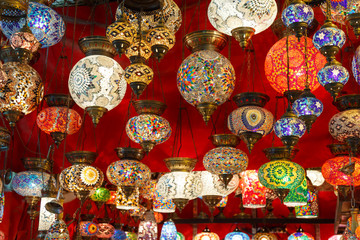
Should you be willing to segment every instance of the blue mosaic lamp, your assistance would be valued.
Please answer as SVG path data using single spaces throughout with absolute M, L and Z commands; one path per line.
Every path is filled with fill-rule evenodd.
M 315 95 L 311 93 L 310 89 L 306 88 L 302 94 L 300 96 L 293 104 L 292 108 L 295 114 L 305 123 L 307 131 L 309 132 L 311 128 L 313 123 L 316 121 L 317 117 L 319 117 L 323 110 L 323 105 L 321 101 L 315 97 Z
M 0 16 L 0 28 L 4 35 L 9 39 L 10 39 L 13 34 L 20 31 L 20 30 L 25 24 L 26 20 L 25 15 L 26 17 L 27 1 L 26 1 L 4 0 L 0 2 L 0 7 L 1 11 Z
M 344 85 L 348 82 L 349 78 L 349 71 L 338 62 L 336 62 L 332 64 L 328 64 L 318 72 L 317 77 L 319 82 L 331 95 L 334 99 L 337 96 L 342 89 Z
M 56 11 L 49 7 L 45 5 L 35 2 L 30 2 L 29 4 L 27 20 L 32 33 L 34 34 L 37 40 L 41 43 L 43 48 L 46 48 L 54 45 L 60 42 L 65 33 L 65 23 L 61 17 Z
M 311 234 L 304 232 L 304 231 L 301 227 L 297 230 L 298 231 L 292 234 L 288 237 L 288 240 L 314 240 L 314 238 Z
M 237 228 L 232 232 L 231 232 L 226 235 L 224 240 L 250 240 L 250 237 L 246 234 L 242 232 Z
M 360 45 L 356 50 L 353 57 L 352 62 L 352 71 L 355 79 L 358 84 L 360 84 Z
M 163 224 L 163 226 L 161 232 L 160 240 L 176 240 L 177 236 L 177 230 L 175 225 L 173 221 L 171 219 L 167 221 Z
M 314 18 L 314 13 L 311 7 L 307 5 L 301 0 L 294 0 L 290 5 L 283 10 L 282 15 L 282 20 L 285 26 L 286 26 L 294 31 L 297 38 L 300 39 L 304 34 L 307 28 L 313 20 Z
M 126 232 L 124 231 L 120 228 L 116 228 L 114 232 L 114 235 L 109 239 L 114 240 L 123 240 L 127 239 Z
M 288 147 L 293 147 L 297 144 L 300 137 L 302 137 L 305 132 L 306 128 L 304 121 L 297 117 L 297 116 L 293 111 L 292 109 L 288 108 L 284 115 L 277 121 L 276 122 L 274 128 L 275 133 L 281 140 L 284 145 Z

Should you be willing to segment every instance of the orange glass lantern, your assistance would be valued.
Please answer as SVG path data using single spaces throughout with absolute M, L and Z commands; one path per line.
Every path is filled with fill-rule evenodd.
M 271 86 L 278 92 L 282 94 L 288 90 L 287 77 L 287 55 L 286 46 L 287 38 L 284 37 L 273 45 L 266 57 L 265 62 L 265 74 Z M 289 42 L 288 46 L 289 50 L 289 61 L 290 65 L 289 70 L 290 90 L 302 90 L 305 88 L 306 76 L 305 55 L 304 51 L 305 47 L 305 37 L 301 38 L 300 43 L 295 35 L 290 35 L 288 40 Z M 317 79 L 317 72 L 324 67 L 327 59 L 315 48 L 310 38 L 307 38 L 308 71 L 308 80 L 310 91 L 316 90 L 320 85 Z
M 258 178 L 258 171 L 256 170 L 246 170 L 240 174 L 241 178 L 240 184 L 242 191 L 242 196 L 243 206 L 246 208 L 261 208 L 266 206 L 266 187 L 263 186 L 260 182 Z
M 330 184 L 336 186 L 341 185 L 345 185 L 349 186 L 351 182 L 351 176 L 344 173 L 344 172 L 340 171 L 340 169 L 349 164 L 350 158 L 349 156 L 338 156 L 336 157 L 328 160 L 323 164 L 322 169 L 322 173 L 326 181 Z M 360 159 L 355 157 L 352 157 L 351 161 L 356 163 L 355 164 L 355 170 L 352 175 L 353 175 L 354 179 L 354 185 L 359 187 L 360 183 Z

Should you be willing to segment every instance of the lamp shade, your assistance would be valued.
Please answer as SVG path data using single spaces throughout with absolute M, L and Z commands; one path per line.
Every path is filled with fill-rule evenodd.
M 318 198 L 315 192 L 308 191 L 307 200 L 307 204 L 303 206 L 296 206 L 295 209 L 296 218 L 316 218 L 318 217 L 319 209 L 318 202 Z
M 321 85 L 325 87 L 327 84 L 336 83 L 340 83 L 344 86 L 348 81 L 349 77 L 349 73 L 346 68 L 340 65 L 328 65 L 318 71 L 317 78 L 318 80 Z
M 98 202 L 106 202 L 110 199 L 111 195 L 109 190 L 107 188 L 103 187 L 99 187 L 90 195 L 90 199 L 93 201 Z
M 140 195 L 144 198 L 150 200 L 151 200 L 155 199 L 156 195 L 156 188 L 157 180 L 151 179 L 145 183 L 140 190 Z
M 250 240 L 250 238 L 247 234 L 242 232 L 237 228 L 232 232 L 231 232 L 226 235 L 224 240 Z
M 309 116 L 313 115 L 317 117 L 319 117 L 323 110 L 323 105 L 321 101 L 314 96 L 308 96 L 304 97 L 300 96 L 293 104 L 292 108 L 295 114 L 299 117 Z
M 206 228 L 202 231 L 204 232 L 198 233 L 199 234 L 195 235 L 194 240 L 220 240 L 220 238 L 216 233 L 212 232 L 207 228 Z
M 346 41 L 346 37 L 344 32 L 340 29 L 336 27 L 323 27 L 318 30 L 315 34 L 313 38 L 313 43 L 315 47 L 319 50 L 324 47 L 329 46 L 335 46 L 339 48 L 342 48 Z
M 133 59 L 138 57 L 140 52 L 140 56 L 142 59 L 142 61 L 145 61 L 149 59 L 152 54 L 151 47 L 147 41 L 145 40 L 145 36 L 143 40 L 142 38 L 141 41 L 139 38 L 135 39 L 133 43 L 127 48 L 125 53 L 126 57 L 128 57 L 132 63 L 134 63 Z
M 330 119 L 329 126 L 329 131 L 333 138 L 341 142 L 342 142 L 346 139 L 352 137 L 360 138 L 360 109 L 351 109 L 349 110 L 343 111 L 336 114 Z
M 290 4 L 283 10 L 281 18 L 286 27 L 292 27 L 291 25 L 298 23 L 306 23 L 308 27 L 313 20 L 314 18 L 314 13 L 311 7 L 303 2 L 301 3 L 294 3 Z
M 98 223 L 98 231 L 96 235 L 96 237 L 104 239 L 109 239 L 113 236 L 115 232 L 115 228 L 109 223 Z
M 18 194 L 25 197 L 26 196 L 41 197 L 42 195 L 41 191 L 44 187 L 44 185 L 48 183 L 51 176 L 47 173 L 45 172 L 31 171 L 24 171 L 16 174 L 13 179 L 11 185 L 12 183 L 12 189 Z M 53 178 L 52 182 L 54 183 L 55 181 Z
M 290 207 L 303 206 L 307 204 L 308 194 L 307 184 L 307 180 L 305 177 L 301 185 L 294 189 L 290 190 L 284 201 L 283 200 L 285 206 Z
M 330 0 L 330 4 L 331 18 L 334 21 L 341 24 L 346 25 L 346 15 L 349 13 L 355 12 L 356 8 L 356 0 Z M 327 6 L 325 1 L 324 3 L 320 5 L 322 12 L 323 12 L 325 16 L 327 11 Z
M 151 211 L 149 211 L 145 213 L 144 220 L 141 221 L 139 225 L 138 234 L 138 240 L 156 240 L 158 232 L 157 225 L 154 215 L 155 214 Z
M 127 238 L 125 231 L 124 231 L 120 229 L 115 229 L 114 233 L 111 237 L 111 240 L 126 240 Z
M 327 182 L 333 186 L 344 185 L 350 186 L 351 182 L 351 176 L 348 175 L 341 171 L 342 168 L 349 164 L 350 160 L 350 156 L 338 156 L 330 159 L 325 162 L 322 167 L 322 174 Z M 355 170 L 352 175 L 353 175 L 354 179 L 354 185 L 359 187 L 360 183 L 360 159 L 352 156 L 351 161 L 355 163 Z
M 163 226 L 161 232 L 160 240 L 176 240 L 177 236 L 177 230 L 175 225 L 173 221 L 171 219 L 167 221 L 163 224 Z
M 146 39 L 149 43 L 152 48 L 155 46 L 161 45 L 169 50 L 175 45 L 175 36 L 173 32 L 169 29 L 167 27 L 163 26 L 161 24 L 150 30 L 149 31 L 147 34 Z
M 32 33 L 34 34 L 37 39 L 42 45 L 42 47 L 49 47 L 54 45 L 60 42 L 65 33 L 65 23 L 61 17 L 56 11 L 49 7 L 45 5 L 35 2 L 30 2 L 29 5 L 27 20 Z
M 236 28 L 241 27 L 247 27 L 255 29 L 255 35 L 269 28 L 274 21 L 277 15 L 277 6 L 275 0 L 270 0 L 254 1 L 256 0 L 246 1 L 242 0 L 238 1 L 233 1 L 227 0 L 223 1 L 219 0 L 212 0 L 209 5 L 208 10 L 208 17 L 210 22 L 216 30 L 223 33 L 231 36 L 231 31 Z
M 200 171 L 195 174 L 199 174 L 201 178 L 202 186 L 202 191 L 200 195 L 201 196 L 210 196 L 208 195 L 216 196 L 220 196 L 224 197 L 230 194 L 234 191 L 235 191 L 239 184 L 239 178 L 237 174 L 235 174 L 227 186 L 225 188 L 225 185 L 218 175 L 210 173 L 211 172 L 205 171 Z
M 118 186 L 117 190 L 115 204 L 116 202 L 116 208 L 122 210 L 128 210 L 135 209 L 139 208 L 139 192 L 138 188 L 135 188 L 135 189 L 130 196 L 127 197 L 123 192 L 120 186 L 119 188 Z
M 246 170 L 240 174 L 241 179 L 239 187 L 241 188 L 242 196 L 242 202 L 244 207 L 247 208 L 261 208 L 266 206 L 266 187 L 263 186 L 260 182 L 258 176 L 258 171 L 256 170 Z
M 305 56 L 304 51 L 305 43 L 305 39 L 303 36 L 300 41 L 293 35 L 289 35 L 289 53 L 290 67 L 289 65 L 290 72 L 289 77 L 290 89 L 288 89 L 287 82 L 287 64 L 286 41 L 286 36 L 274 44 L 269 51 L 265 60 L 265 74 L 272 88 L 281 94 L 288 90 L 303 90 L 305 87 L 306 77 Z M 319 70 L 325 66 L 326 59 L 314 46 L 310 38 L 307 38 L 307 45 L 308 69 L 308 81 L 310 90 L 313 91 L 320 87 L 316 77 Z
M 38 231 L 48 231 L 49 229 L 56 219 L 56 215 L 46 210 L 45 206 L 47 203 L 52 201 L 56 199 L 55 197 L 43 197 L 41 198 L 40 207 L 39 220 Z
M 134 37 L 136 36 L 136 31 L 133 25 L 132 25 L 127 21 L 124 19 L 119 19 L 107 27 L 106 34 L 106 36 L 111 43 L 115 46 L 116 46 L 118 40 L 120 44 L 124 44 L 125 41 L 127 46 L 126 45 L 125 49 L 131 45 L 134 41 Z
M 310 234 L 306 232 L 304 232 L 301 228 L 296 232 L 291 234 L 288 238 L 288 240 L 314 240 L 314 237 Z
M 272 233 L 260 232 L 258 233 L 257 233 L 253 236 L 253 240 L 276 240 L 278 239 L 276 235 Z
M 274 126 L 274 130 L 276 135 L 283 140 L 283 138 L 290 137 L 295 137 L 299 138 L 302 137 L 306 130 L 306 126 L 305 122 L 296 116 L 292 110 L 285 112 L 285 114 L 278 120 L 277 120 Z M 284 141 L 283 141 L 284 145 L 286 145 Z
M 36 122 L 39 128 L 43 131 L 48 134 L 55 132 L 65 133 L 69 135 L 76 133 L 80 129 L 82 122 L 81 116 L 74 110 L 66 107 L 49 107 L 42 110 L 37 116 Z
M 111 205 L 115 205 L 116 203 L 115 204 L 116 196 L 116 191 L 110 191 L 110 197 L 108 201 L 105 203 Z
M 355 52 L 354 55 L 352 62 L 352 70 L 354 77 L 358 84 L 360 84 L 360 47 L 358 47 Z
M 37 39 L 35 37 L 30 31 L 22 30 L 21 31 L 16 33 L 11 36 L 10 40 L 10 44 L 12 48 L 16 49 L 18 48 L 25 49 L 31 52 L 31 53 L 36 52 L 41 45 Z
M 154 74 L 151 68 L 145 64 L 141 62 L 139 63 L 133 63 L 126 67 L 125 72 L 125 79 L 128 84 L 134 83 L 135 82 L 139 82 L 143 83 L 147 85 L 153 80 L 153 76 Z
M 68 231 L 66 223 L 62 220 L 57 219 L 57 220 L 54 221 L 47 232 L 47 233 L 45 236 L 45 240 L 70 240 L 69 231 Z
M 158 191 L 155 191 L 155 196 L 153 202 L 153 210 L 154 212 L 167 213 L 171 213 L 175 212 L 176 208 L 176 207 L 172 200 L 170 199 L 166 199 L 159 194 Z
M 130 240 L 137 240 L 138 238 L 137 239 L 137 234 L 132 232 L 124 232 L 126 233 L 126 237 L 128 237 L 125 239 Z
M 88 107 L 97 106 L 102 107 L 108 110 L 111 110 L 121 103 L 126 91 L 126 82 L 124 78 L 124 72 L 121 66 L 116 61 L 109 57 L 102 55 L 92 55 L 84 58 L 77 62 L 70 72 L 68 84 L 70 94 L 78 106 L 84 109 Z
M 96 236 L 96 235 L 98 232 L 99 228 L 97 224 L 91 221 L 81 221 L 79 227 L 79 231 L 81 236 L 86 237 Z
M 22 16 L 26 15 L 26 11 L 18 10 L 5 10 L 7 11 L 3 11 L 2 15 L 5 17 L 1 19 L 0 23 L 0 27 L 3 34 L 9 39 L 10 39 L 12 35 L 20 31 L 26 23 L 26 18 Z
M 10 62 L 3 64 L 3 70 L 8 78 L 4 87 L 3 86 L 4 91 L 0 99 L 0 106 L 2 112 L 12 110 L 20 112 L 25 115 L 31 113 L 37 106 L 41 101 L 43 97 L 44 87 L 40 76 L 38 72 L 29 65 L 16 62 Z

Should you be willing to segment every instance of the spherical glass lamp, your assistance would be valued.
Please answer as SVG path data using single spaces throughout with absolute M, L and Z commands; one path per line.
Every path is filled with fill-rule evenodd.
M 347 14 L 355 11 L 356 9 L 356 0 L 330 0 L 330 4 L 331 19 L 336 22 L 341 24 L 346 25 L 346 16 Z M 327 9 L 327 4 L 325 1 L 324 3 L 319 6 L 326 17 Z
M 102 239 L 109 239 L 113 236 L 115 232 L 115 228 L 109 223 L 105 222 L 101 222 L 97 224 L 98 226 L 98 231 L 96 235 L 97 238 Z
M 317 117 L 319 117 L 323 110 L 323 105 L 321 101 L 315 97 L 315 95 L 311 93 L 310 89 L 306 88 L 302 94 L 299 97 L 292 105 L 292 109 L 299 119 L 300 119 L 305 123 L 307 131 L 308 131 L 309 133 L 313 123 L 316 121 Z
M 206 227 L 202 232 L 197 234 L 196 236 L 195 234 L 194 240 L 220 240 L 220 238 L 216 233 L 212 232 Z
M 274 126 L 274 130 L 276 135 L 280 138 L 283 144 L 288 147 L 294 147 L 298 142 L 301 137 L 302 137 L 306 130 L 306 126 L 305 122 L 296 116 L 294 112 L 290 109 L 287 109 L 287 110 L 283 116 L 278 120 L 276 122 Z
M 318 72 L 317 77 L 318 80 L 321 85 L 334 97 L 336 97 L 343 87 L 348 81 L 349 77 L 349 73 L 345 67 L 341 66 L 341 64 L 330 64 L 328 65 L 327 65 Z
M 141 145 L 145 152 L 151 151 L 155 145 L 163 143 L 169 139 L 172 131 L 169 122 L 165 118 L 161 117 L 166 108 L 165 104 L 159 101 L 151 100 L 138 100 L 133 103 L 136 111 L 139 115 L 129 119 L 126 125 L 126 132 L 129 138 L 133 141 Z
M 208 10 L 208 18 L 213 27 L 218 31 L 231 36 L 232 35 L 236 38 L 241 35 L 243 35 L 240 42 L 241 47 L 245 47 L 253 34 L 257 34 L 269 28 L 276 18 L 278 9 L 275 0 L 265 0 L 257 1 L 253 0 L 247 1 L 242 0 L 238 1 L 224 0 L 226 1 L 216 0 L 212 0 L 209 5 Z
M 94 216 L 92 215 L 88 215 L 90 216 L 83 216 L 83 218 L 91 218 L 87 220 L 82 220 L 79 225 L 79 231 L 81 236 L 84 237 L 89 237 L 96 236 L 97 232 L 98 234 L 99 226 L 91 220 Z
M 253 236 L 253 240 L 278 240 L 278 239 L 275 234 L 271 233 L 263 232 L 259 232 L 254 235 Z
M 211 136 L 211 141 L 216 147 L 205 154 L 203 161 L 204 166 L 206 170 L 214 174 L 218 174 L 225 184 L 225 187 L 229 183 L 233 175 L 239 173 L 243 171 L 247 168 L 248 162 L 248 158 L 246 154 L 242 151 L 235 148 L 239 143 L 239 139 L 236 135 L 230 134 L 217 134 Z
M 163 226 L 161 232 L 160 240 L 176 240 L 177 236 L 177 230 L 175 225 L 173 221 L 171 219 L 167 221 L 163 224 Z
M 33 171 L 24 171 L 16 174 L 12 181 L 12 189 L 18 194 L 25 197 L 27 196 L 32 197 L 41 197 L 42 195 L 41 191 L 46 183 L 48 182 L 50 178 L 50 174 L 49 174 L 45 172 Z
M 11 36 L 17 32 L 19 32 L 26 23 L 26 10 L 28 6 L 28 2 L 26 1 L 14 1 L 11 0 L 7 1 L 2 1 L 0 2 L 1 14 L 0 27 L 3 34 L 10 40 Z
M 155 220 L 154 213 L 151 211 L 149 211 L 145 213 L 144 220 L 141 221 L 139 225 L 138 234 L 138 240 L 156 240 L 157 238 L 158 231 L 157 226 L 157 224 Z
M 294 189 L 290 190 L 288 194 L 284 200 L 284 205 L 288 207 L 290 207 L 303 206 L 307 204 L 307 200 L 308 196 L 306 195 L 308 194 L 307 181 L 305 177 L 301 185 Z
M 126 81 L 130 86 L 137 98 L 143 93 L 146 88 L 151 82 L 153 79 L 154 74 L 152 69 L 149 66 L 142 62 L 136 62 L 138 63 L 133 63 L 129 65 L 129 66 L 125 68 L 125 79 Z
M 351 138 L 360 138 L 360 110 L 358 109 L 349 109 L 351 110 L 346 110 L 338 113 L 333 116 L 330 120 L 329 125 L 329 131 L 333 138 L 341 142 L 346 141 Z
M 106 202 L 110 199 L 111 195 L 110 194 L 110 190 L 104 187 L 99 187 L 90 195 L 90 199 L 95 202 L 102 202 L 102 203 Z
M 268 134 L 272 131 L 274 121 L 273 116 L 271 112 L 264 108 L 265 104 L 269 101 L 270 97 L 265 94 L 253 92 L 244 92 L 246 93 L 237 94 L 233 99 L 236 103 L 239 108 L 232 111 L 228 117 L 228 127 L 230 131 L 234 134 L 238 135 L 247 145 L 250 153 L 254 145 L 259 139 Z
M 175 36 L 173 32 L 167 28 L 164 24 L 161 24 L 156 27 L 150 30 L 147 34 L 146 39 L 149 43 L 151 47 L 152 52 L 157 59 L 161 60 L 164 56 L 175 44 Z
M 289 69 L 290 69 L 289 76 L 290 89 L 288 89 L 287 80 L 287 66 L 286 37 L 283 38 L 274 44 L 269 51 L 265 60 L 265 74 L 270 84 L 278 93 L 282 94 L 289 90 L 302 90 L 305 88 L 306 76 L 305 56 L 304 52 L 305 44 L 305 38 L 303 37 L 299 41 L 295 36 L 291 35 L 289 37 L 289 59 L 290 64 Z M 308 78 L 309 87 L 311 91 L 316 90 L 320 85 L 316 77 L 319 70 L 325 66 L 326 59 L 314 46 L 310 38 L 307 38 Z
M 322 173 L 326 181 L 327 182 L 333 186 L 344 185 L 350 186 L 351 182 L 351 176 L 348 175 L 341 171 L 342 168 L 348 165 L 350 161 L 350 157 L 348 156 L 338 156 L 336 157 L 328 160 L 323 164 L 322 169 Z M 354 185 L 359 187 L 360 183 L 360 159 L 352 156 L 351 161 L 355 163 L 355 170 L 353 174 L 352 174 L 354 178 Z
M 125 231 L 124 231 L 120 228 L 116 228 L 113 235 L 111 236 L 111 240 L 126 240 L 127 238 L 126 239 L 126 235 Z
M 106 36 L 108 39 L 114 46 L 119 54 L 120 55 L 124 53 L 125 53 L 126 49 L 134 42 L 134 39 L 136 35 L 136 31 L 133 25 L 131 25 L 124 17 L 120 17 L 122 18 L 116 20 L 115 22 L 108 26 L 106 32 Z
M 303 206 L 296 206 L 295 209 L 296 218 L 317 218 L 318 216 L 319 211 L 318 202 L 318 198 L 315 192 L 308 191 L 307 198 L 307 204 Z
M 87 111 L 92 118 L 95 127 L 104 113 L 111 110 L 121 103 L 126 91 L 126 82 L 124 78 L 124 72 L 122 68 L 113 58 L 116 52 L 116 51 L 109 41 L 104 36 L 91 36 L 80 39 L 79 43 L 81 50 L 85 53 L 86 57 L 77 62 L 70 72 L 68 84 L 70 95 L 79 106 Z
M 70 240 L 69 231 L 68 231 L 66 223 L 62 220 L 60 219 L 56 219 L 52 224 L 46 234 L 44 239 L 47 240 Z
M 24 115 L 26 115 L 32 112 L 42 100 L 44 89 L 42 81 L 40 76 L 37 71 L 30 66 L 26 64 L 15 62 L 8 62 L 3 65 L 3 69 L 8 79 L 5 84 L 3 88 L 3 93 L 0 99 L 0 109 L 10 123 L 10 126 L 15 126 L 15 123 Z
M 126 232 L 126 236 L 127 238 L 125 239 L 130 240 L 137 240 L 138 238 L 137 239 L 137 234 L 132 232 L 127 232 L 126 230 L 125 234 Z
M 146 42 L 145 38 L 140 40 L 138 37 L 137 39 L 135 39 L 133 43 L 126 49 L 125 53 L 126 57 L 128 57 L 131 63 L 135 63 L 140 62 L 138 61 L 144 62 L 149 59 L 152 54 L 151 47 L 147 41 Z M 139 49 L 140 47 L 140 51 Z
M 293 1 L 283 10 L 281 18 L 283 22 L 287 27 L 292 29 L 295 33 L 298 38 L 302 37 L 304 34 L 307 28 L 313 20 L 314 18 L 314 13 L 312 8 L 301 0 L 295 0 L 297 1 Z
M 61 17 L 56 11 L 49 7 L 45 5 L 35 2 L 30 2 L 29 5 L 27 17 L 28 25 L 31 31 L 39 42 L 41 43 L 43 48 L 49 47 L 54 45 L 60 42 L 65 33 L 65 23 Z
M 247 170 L 239 174 L 241 178 L 239 187 L 241 188 L 242 197 L 242 201 L 243 207 L 248 208 L 261 208 L 266 206 L 266 192 L 267 188 L 262 185 L 259 180 L 258 175 L 258 171 L 256 170 Z
M 360 46 L 356 49 L 352 62 L 352 70 L 354 77 L 358 84 L 360 84 Z
M 234 232 L 229 233 L 226 235 L 224 240 L 250 240 L 250 238 L 247 234 L 242 232 L 237 228 L 233 231 Z
M 288 240 L 314 240 L 314 237 L 310 234 L 306 232 L 304 232 L 304 230 L 300 227 L 296 232 L 291 234 L 288 238 Z

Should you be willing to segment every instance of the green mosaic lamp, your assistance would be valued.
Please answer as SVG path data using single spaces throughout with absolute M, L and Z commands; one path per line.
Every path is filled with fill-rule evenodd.
M 285 206 L 290 207 L 303 206 L 307 204 L 307 193 L 308 195 L 307 181 L 305 177 L 301 185 L 294 189 L 290 190 L 288 194 L 284 200 L 284 205 L 287 205 Z

